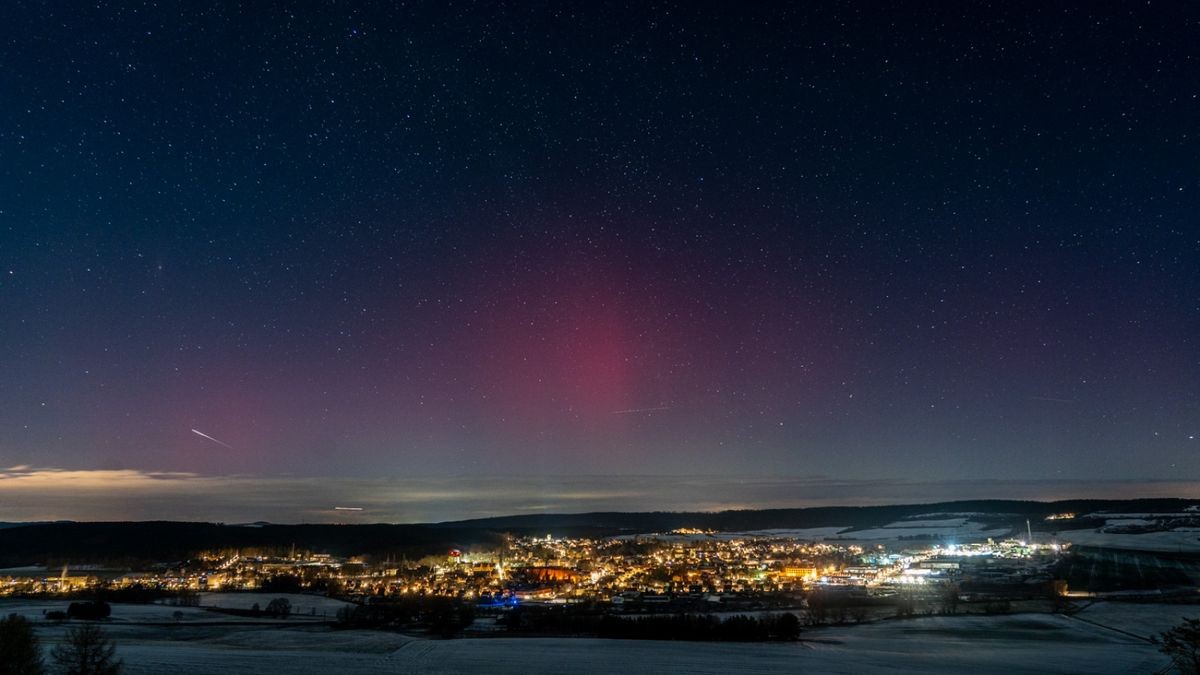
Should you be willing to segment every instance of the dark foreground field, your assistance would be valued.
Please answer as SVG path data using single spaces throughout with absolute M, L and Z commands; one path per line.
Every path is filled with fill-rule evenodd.
M 575 638 L 486 638 L 430 640 L 377 631 L 337 631 L 316 623 L 287 620 L 274 625 L 211 623 L 213 615 L 199 608 L 183 608 L 184 616 L 176 622 L 174 608 L 142 605 L 116 605 L 106 629 L 116 643 L 130 675 L 287 672 L 296 674 L 439 673 L 606 673 L 628 669 L 634 663 L 640 672 L 741 673 L 816 672 L 827 673 L 899 672 L 991 674 L 1085 672 L 1153 673 L 1167 664 L 1145 637 L 1176 622 L 1180 606 L 1096 603 L 1075 618 L 1046 614 L 991 616 L 929 617 L 805 631 L 802 642 L 783 644 L 746 644 L 634 641 Z M 38 631 L 47 647 L 60 639 L 65 628 L 41 623 L 45 603 L 0 600 L 0 612 L 19 612 L 39 623 Z

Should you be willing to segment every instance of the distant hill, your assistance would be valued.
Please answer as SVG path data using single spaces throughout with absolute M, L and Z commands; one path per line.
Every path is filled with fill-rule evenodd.
M 974 500 L 924 504 L 853 507 L 822 507 L 758 510 L 738 510 L 715 512 L 660 512 L 640 513 L 604 512 L 573 514 L 542 514 L 510 516 L 438 523 L 438 527 L 536 530 L 584 527 L 642 532 L 658 532 L 685 527 L 726 531 L 842 526 L 859 528 L 880 525 L 921 515 L 937 513 L 977 513 L 1040 521 L 1047 515 L 1064 512 L 1085 513 L 1099 511 L 1178 511 L 1197 501 L 1178 499 L 1140 499 L 1136 500 L 1071 500 L 1051 502 L 1004 500 Z
M 982 500 L 903 505 L 696 512 L 600 513 L 520 515 L 429 524 L 317 525 L 280 525 L 265 523 L 236 525 L 162 521 L 140 522 L 68 522 L 12 524 L 0 528 L 0 567 L 19 565 L 125 561 L 130 564 L 184 560 L 201 551 L 224 549 L 286 549 L 292 547 L 341 555 L 402 556 L 417 557 L 456 548 L 497 544 L 505 534 L 519 535 L 552 533 L 558 536 L 599 536 L 667 531 L 684 527 L 729 531 L 808 528 L 837 526 L 864 528 L 934 513 L 962 513 L 983 514 L 977 518 L 1020 528 L 1028 518 L 1036 529 L 1045 529 L 1044 516 L 1056 513 L 1179 511 L 1195 501 L 1178 499 L 1146 499 L 1138 500 L 1072 500 L 1053 502 Z
M 481 529 L 467 528 L 452 530 L 422 525 L 257 525 L 252 527 L 206 523 L 157 521 L 153 522 L 110 522 L 37 524 L 0 530 L 0 567 L 40 563 L 123 561 L 129 563 L 184 560 L 201 551 L 251 548 L 285 550 L 293 547 L 343 555 L 370 554 L 422 555 L 447 549 L 499 541 L 499 536 Z

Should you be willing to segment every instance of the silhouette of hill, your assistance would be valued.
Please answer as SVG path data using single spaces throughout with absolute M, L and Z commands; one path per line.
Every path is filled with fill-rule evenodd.
M 138 522 L 69 522 L 35 523 L 0 528 L 0 567 L 41 563 L 123 561 L 133 563 L 183 560 L 205 550 L 232 549 L 305 549 L 341 555 L 403 555 L 414 557 L 458 548 L 499 543 L 505 534 L 522 535 L 552 533 L 559 536 L 599 536 L 667 531 L 684 527 L 728 531 L 844 526 L 854 528 L 871 527 L 931 513 L 980 513 L 979 519 L 1021 527 L 1028 518 L 1038 528 L 1048 514 L 1063 512 L 1176 512 L 1195 502 L 1181 499 L 1141 499 L 1137 500 L 1071 500 L 1052 502 L 1001 500 L 976 500 L 921 504 L 851 507 L 828 507 L 710 512 L 614 512 L 520 515 L 427 524 L 326 525 L 322 524 L 281 525 L 266 523 L 245 525 L 160 521 Z

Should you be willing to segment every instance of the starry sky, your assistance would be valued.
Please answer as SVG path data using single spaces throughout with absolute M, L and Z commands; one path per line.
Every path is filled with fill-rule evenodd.
M 1200 480 L 1200 10 L 1192 3 L 1007 3 L 908 8 L 872 3 L 313 3 L 38 2 L 14 0 L 0 29 L 0 470 L 0 485 L 36 475 L 370 478 L 534 476 L 530 496 L 564 476 L 817 476 L 849 481 Z

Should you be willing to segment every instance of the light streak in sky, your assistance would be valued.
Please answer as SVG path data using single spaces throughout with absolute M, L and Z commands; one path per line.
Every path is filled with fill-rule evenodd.
M 649 412 L 659 411 L 672 409 L 675 406 L 660 406 L 656 407 L 653 407 L 630 409 L 614 411 L 612 414 L 629 414 Z
M 195 429 L 190 429 L 193 433 L 216 443 L 220 445 L 230 449 L 234 449 L 233 447 L 226 443 L 209 435 Z

